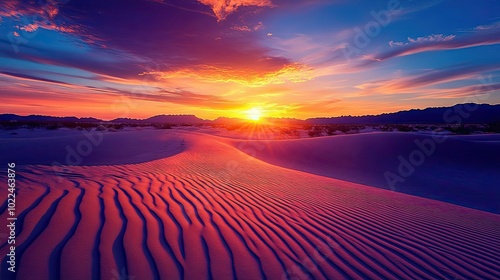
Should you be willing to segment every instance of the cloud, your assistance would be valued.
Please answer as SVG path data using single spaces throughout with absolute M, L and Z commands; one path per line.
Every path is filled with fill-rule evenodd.
M 136 100 L 152 101 L 162 103 L 166 102 L 174 104 L 207 108 L 222 109 L 236 108 L 240 105 L 221 97 L 213 95 L 200 94 L 190 91 L 177 88 L 171 89 L 166 89 L 158 87 L 153 87 L 149 90 L 145 91 L 129 91 L 111 87 L 78 86 L 50 79 L 41 78 L 36 76 L 16 73 L 4 72 L 0 72 L 0 80 L 6 81 L 9 86 L 5 88 L 2 96 L 3 100 L 8 99 L 18 100 L 23 97 L 46 102 L 50 101 L 58 103 L 71 103 L 72 98 L 78 96 L 76 100 L 89 104 L 95 99 L 100 97 L 109 100 L 113 100 L 117 95 L 129 97 Z M 26 90 L 15 85 L 21 82 L 26 83 Z M 72 88 L 71 95 L 63 89 Z M 93 92 L 98 94 L 88 94 Z M 50 90 L 46 89 L 50 86 Z
M 60 14 L 60 9 L 62 4 L 55 0 L 39 1 L 36 4 L 25 1 L 11 0 L 3 0 L 0 4 L 0 18 L 5 17 L 10 18 L 20 23 L 14 27 L 25 32 L 34 32 L 41 28 L 49 30 L 54 30 L 67 33 L 73 33 L 77 32 L 78 28 L 76 25 L 68 24 L 66 18 Z
M 16 73 L 9 72 L 5 71 L 0 71 L 0 74 L 12 77 L 21 79 L 22 80 L 28 80 L 42 82 L 53 84 L 67 85 L 71 85 L 70 84 L 63 82 L 50 79 L 47 79 L 38 77 L 31 75 Z
M 35 5 L 21 1 L 17 0 L 3 0 L 0 4 L 0 17 L 19 17 L 27 15 L 35 15 L 38 17 L 46 19 L 52 19 L 59 13 L 59 9 L 58 2 L 53 0 L 43 1 L 45 2 L 40 1 Z
M 496 29 L 500 29 L 500 22 L 495 22 L 495 23 L 487 25 L 480 25 L 475 27 L 474 30 L 487 30 Z
M 373 82 L 365 83 L 356 86 L 354 87 L 361 90 L 361 95 L 384 94 L 399 94 L 411 92 L 420 92 L 423 88 L 442 83 L 476 78 L 480 74 L 485 72 L 499 70 L 500 66 L 498 65 L 491 64 L 489 65 L 471 65 L 463 66 L 463 65 L 441 69 L 428 71 L 422 74 L 413 75 L 398 79 L 390 80 L 381 80 Z M 434 90 L 439 91 L 439 88 Z
M 234 12 L 240 7 L 250 6 L 257 7 L 274 7 L 273 3 L 269 0 L 197 0 L 201 3 L 210 7 L 219 21 L 225 20 L 227 16 Z
M 410 99 L 421 99 L 436 98 L 440 99 L 459 98 L 464 98 L 479 95 L 488 94 L 494 91 L 500 90 L 500 83 L 494 83 L 492 84 L 487 84 L 473 85 L 457 88 L 433 89 L 424 90 L 417 96 Z
M 86 5 L 80 1 L 70 1 L 57 9 L 58 13 L 53 16 L 54 20 L 46 22 L 33 22 L 19 25 L 19 29 L 32 32 L 43 28 L 66 33 L 71 33 L 62 47 L 60 41 L 48 46 L 40 34 L 29 39 L 29 43 L 21 46 L 17 58 L 51 65 L 68 66 L 118 78 L 138 79 L 140 73 L 153 71 L 146 69 L 147 64 L 163 65 L 161 70 L 154 69 L 153 72 L 166 72 L 164 76 L 173 76 L 183 74 L 204 80 L 225 81 L 233 80 L 239 83 L 262 83 L 268 80 L 278 81 L 278 77 L 296 81 L 300 79 L 300 75 L 306 67 L 284 57 L 271 55 L 272 48 L 265 46 L 261 42 L 265 35 L 254 32 L 245 32 L 245 30 L 255 31 L 264 27 L 261 21 L 247 20 L 258 24 L 252 25 L 242 25 L 239 18 L 226 19 L 223 23 L 214 21 L 212 17 L 207 17 L 202 7 L 208 12 L 207 4 L 228 14 L 242 7 L 255 7 L 272 6 L 271 0 L 261 1 L 204 1 L 204 5 L 197 2 L 172 0 L 167 2 L 163 1 L 130 0 L 122 3 L 120 9 L 116 9 L 116 5 L 107 1 L 97 1 L 91 5 Z M 20 13 L 27 13 L 37 9 L 37 4 L 20 5 Z M 10 42 L 0 42 L 0 52 L 12 52 Z M 62 18 L 71 24 L 59 24 L 58 17 Z M 78 41 L 82 41 L 72 46 L 67 45 Z M 84 48 L 75 47 L 80 43 Z M 84 55 L 80 50 L 88 50 Z M 9 4 L 17 1 L 8 0 Z M 8 4 L 10 8 L 18 7 Z
M 132 79 L 137 79 L 139 74 L 144 71 L 145 67 L 148 63 L 147 59 L 135 56 L 123 51 L 115 49 L 116 50 L 101 49 L 93 47 L 79 48 L 77 44 L 70 48 L 61 48 L 56 45 L 36 41 L 37 37 L 35 37 L 25 45 L 19 45 L 19 51 L 14 58 L 20 62 L 23 61 L 39 64 L 40 67 L 57 66 L 76 69 L 83 70 L 98 75 L 112 76 L 116 77 Z M 0 55 L 3 55 L 12 53 L 12 48 L 9 41 L 0 39 Z M 0 70 L 14 72 L 18 72 L 17 68 L 12 65 L 2 65 Z M 42 39 L 43 35 L 38 35 Z
M 264 26 L 262 22 L 258 22 L 258 24 L 252 27 L 247 25 L 236 25 L 232 27 L 233 30 L 242 31 L 250 32 L 252 31 L 256 31 L 260 30 L 264 28 Z
M 256 62 L 253 68 L 233 68 L 230 66 L 195 65 L 188 68 L 184 68 L 168 71 L 155 71 L 145 72 L 140 75 L 153 75 L 163 80 L 191 78 L 204 81 L 216 83 L 236 83 L 252 87 L 257 87 L 272 84 L 280 84 L 287 81 L 294 82 L 302 82 L 310 79 L 308 73 L 312 70 L 305 65 L 297 63 L 290 63 L 285 59 L 278 61 L 274 58 L 266 58 Z
M 453 40 L 456 36 L 454 35 L 433 34 L 425 37 L 419 37 L 415 39 L 408 37 L 408 42 L 398 42 L 390 41 L 389 44 L 392 47 L 399 46 L 403 46 L 414 43 L 419 43 L 436 42 L 440 42 Z
M 428 51 L 445 50 L 466 48 L 478 46 L 482 46 L 500 44 L 500 25 L 497 27 L 478 29 L 478 31 L 471 34 L 459 36 L 455 35 L 449 35 L 435 34 L 423 37 L 419 37 L 415 39 L 409 37 L 407 42 L 398 42 L 390 41 L 389 45 L 394 48 L 390 50 L 379 54 L 370 55 L 371 59 L 365 61 L 365 64 L 369 64 L 376 61 L 382 61 L 397 57 L 415 54 Z
M 161 89 L 153 93 L 135 92 L 127 92 L 121 91 L 120 93 L 124 95 L 132 98 L 150 101 L 163 102 L 167 102 L 181 105 L 201 107 L 207 108 L 222 109 L 226 109 L 235 108 L 239 106 L 235 103 L 221 97 L 212 95 L 205 95 L 196 93 L 189 91 L 179 89 L 172 90 Z

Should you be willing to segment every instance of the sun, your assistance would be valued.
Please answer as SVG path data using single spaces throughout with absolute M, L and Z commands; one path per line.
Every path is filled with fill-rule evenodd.
M 249 120 L 258 121 L 259 121 L 262 116 L 262 110 L 259 108 L 252 108 L 246 111 L 246 115 Z

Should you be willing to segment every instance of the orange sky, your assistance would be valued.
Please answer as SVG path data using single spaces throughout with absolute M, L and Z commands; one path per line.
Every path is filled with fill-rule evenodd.
M 494 8 L 485 10 L 478 5 L 467 5 L 461 2 L 448 3 L 427 0 L 403 2 L 395 0 L 389 2 L 361 1 L 355 4 L 333 0 L 304 1 L 260 0 L 126 1 L 119 8 L 107 1 L 96 1 L 92 4 L 76 1 L 36 3 L 16 0 L 4 0 L 0 5 L 0 33 L 4 36 L 0 43 L 0 113 L 35 114 L 113 119 L 121 117 L 144 118 L 160 114 L 193 114 L 204 119 L 214 119 L 220 116 L 243 117 L 250 108 L 259 108 L 264 116 L 304 118 L 329 116 L 377 114 L 409 109 L 452 105 L 466 102 L 500 104 L 500 25 Z

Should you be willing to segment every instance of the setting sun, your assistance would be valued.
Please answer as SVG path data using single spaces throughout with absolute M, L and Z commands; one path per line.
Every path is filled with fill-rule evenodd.
M 262 110 L 259 108 L 252 108 L 247 111 L 246 112 L 247 117 L 249 120 L 258 121 L 262 116 Z

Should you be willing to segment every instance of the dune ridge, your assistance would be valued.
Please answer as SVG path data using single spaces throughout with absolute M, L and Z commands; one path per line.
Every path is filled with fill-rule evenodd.
M 247 155 L 218 138 L 185 133 L 185 150 L 168 158 L 137 164 L 101 166 L 66 166 L 67 175 L 61 181 L 50 166 L 34 165 L 19 169 L 18 188 L 17 279 L 126 279 L 131 276 L 137 279 L 459 279 L 500 279 L 500 217 L 494 214 L 427 199 L 421 198 L 287 169 L 266 163 Z M 0 252 L 3 257 L 0 278 L 7 279 L 13 275 L 6 270 L 7 243 L 1 239 Z M 6 191 L 1 189 L 0 219 L 5 220 L 7 213 Z M 6 180 L 6 173 L 0 173 L 0 180 Z
M 289 140 L 268 141 L 248 140 L 225 140 L 229 144 L 250 155 L 266 162 L 283 167 L 338 179 L 438 200 L 500 214 L 500 189 L 498 185 L 500 174 L 497 170 L 500 165 L 500 139 L 497 135 L 447 136 L 445 143 L 436 143 L 431 134 L 407 133 L 379 133 L 360 134 Z M 384 175 L 387 171 L 399 176 L 398 169 L 401 164 L 400 156 L 409 163 L 409 155 L 415 151 L 421 152 L 421 148 L 415 143 L 434 143 L 433 152 L 425 156 L 423 165 L 412 165 L 414 170 L 409 177 L 403 177 L 404 181 L 390 185 Z M 255 147 L 250 150 L 245 147 Z

